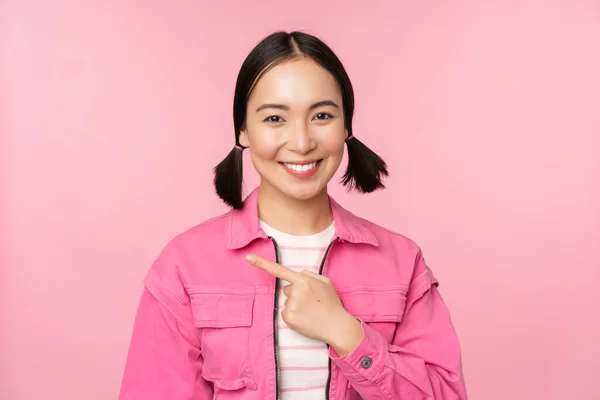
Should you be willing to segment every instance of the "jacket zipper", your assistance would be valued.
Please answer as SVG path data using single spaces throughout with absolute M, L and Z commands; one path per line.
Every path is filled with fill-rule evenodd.
M 273 313 L 273 320 L 274 354 L 276 377 L 275 387 L 276 393 L 276 399 L 279 400 L 279 383 L 280 379 L 279 362 L 278 339 L 278 308 L 279 278 L 275 278 L 275 283 L 274 304 Z M 275 253 L 275 257 L 276 263 L 279 263 L 279 254 L 278 247 L 277 243 L 274 238 L 269 236 L 269 238 L 272 242 L 274 247 Z
M 319 275 L 323 275 L 323 270 L 326 260 L 328 254 L 334 242 L 338 241 L 340 237 L 336 237 L 335 239 L 331 241 L 331 242 L 326 249 L 319 269 Z M 326 400 L 330 400 L 330 394 L 331 372 L 331 360 L 328 356 L 328 379 L 327 379 L 325 395 L 326 395 Z M 329 351 L 329 344 L 327 347 Z
M 279 400 L 279 384 L 280 376 L 279 365 L 278 338 L 278 298 L 279 278 L 276 278 L 275 283 L 274 303 L 273 320 L 274 353 L 276 376 L 276 399 Z M 338 241 L 340 237 L 337 237 L 333 240 L 332 240 L 326 249 L 319 269 L 319 274 L 322 275 L 327 256 L 334 242 Z M 326 400 L 329 400 L 330 396 L 329 391 L 330 391 L 331 373 L 331 360 L 329 357 L 328 362 L 328 377 L 326 385 Z M 268 238 L 272 241 L 275 252 L 275 259 L 276 263 L 279 263 L 279 256 L 278 245 L 274 238 L 269 236 Z

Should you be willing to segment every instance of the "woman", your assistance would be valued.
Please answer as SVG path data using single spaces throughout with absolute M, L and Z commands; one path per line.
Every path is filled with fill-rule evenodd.
M 215 191 L 233 210 L 182 233 L 167 245 L 147 275 L 132 338 L 120 396 L 121 400 L 182 399 L 405 399 L 466 399 L 459 345 L 448 312 L 436 288 L 437 284 L 417 245 L 410 240 L 351 214 L 329 197 L 326 187 L 341 163 L 346 144 L 350 160 L 342 183 L 363 193 L 383 188 L 382 177 L 387 175 L 386 164 L 351 134 L 354 102 L 352 85 L 339 59 L 322 41 L 308 34 L 278 32 L 267 37 L 252 50 L 240 69 L 234 99 L 235 147 L 215 169 Z M 242 202 L 242 150 L 248 149 L 261 179 L 259 187 Z

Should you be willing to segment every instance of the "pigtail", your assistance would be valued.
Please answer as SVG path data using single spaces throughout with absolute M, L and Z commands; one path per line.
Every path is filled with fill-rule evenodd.
M 379 189 L 385 188 L 382 179 L 388 176 L 387 166 L 384 160 L 352 135 L 346 140 L 348 152 L 348 164 L 347 169 L 341 181 L 343 185 L 348 187 L 349 190 L 355 189 L 363 193 L 369 193 Z
M 241 209 L 243 206 L 242 194 L 243 174 L 243 152 L 241 147 L 235 146 L 230 152 L 225 159 L 218 164 L 214 169 L 214 178 L 213 182 L 218 196 L 227 204 L 235 209 Z

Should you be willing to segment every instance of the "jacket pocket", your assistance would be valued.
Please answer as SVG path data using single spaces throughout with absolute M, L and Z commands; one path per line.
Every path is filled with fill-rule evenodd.
M 253 323 L 254 293 L 240 293 L 225 290 L 193 288 L 188 290 L 195 325 L 200 331 L 200 341 L 203 360 L 203 366 L 201 374 L 204 379 L 213 383 L 215 387 L 215 394 L 223 390 L 227 391 L 238 390 L 245 387 L 253 390 L 257 388 L 255 381 L 250 358 L 250 349 L 249 345 L 250 331 Z
M 398 324 L 402 321 L 407 301 L 408 286 L 404 285 L 380 287 L 367 287 L 338 290 L 338 294 L 345 308 L 349 313 L 362 321 L 377 331 L 385 337 L 388 343 L 392 342 Z M 349 398 L 360 398 L 348 380 L 344 377 L 348 391 Z
M 346 290 L 342 289 L 337 291 L 344 306 L 349 313 L 372 327 L 379 332 L 391 343 L 397 324 L 402 321 L 406 304 L 408 286 L 404 285 L 396 285 L 398 286 L 375 287 L 364 287 L 354 288 Z

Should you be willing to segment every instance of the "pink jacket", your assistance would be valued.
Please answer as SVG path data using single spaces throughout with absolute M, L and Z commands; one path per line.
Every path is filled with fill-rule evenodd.
M 252 253 L 276 261 L 276 245 L 259 227 L 256 190 L 246 200 L 244 209 L 231 211 L 188 230 L 169 243 L 148 272 L 135 323 L 119 399 L 124 400 L 182 400 L 237 399 L 274 400 L 278 398 L 277 353 L 275 345 L 276 278 L 246 263 L 245 254 Z M 340 358 L 330 347 L 330 376 L 327 390 L 329 399 L 395 399 L 466 399 L 459 344 L 448 311 L 439 294 L 436 280 L 427 266 L 417 245 L 406 238 L 355 216 L 331 200 L 336 233 L 322 266 L 322 273 L 332 281 L 347 311 L 360 320 L 364 335 L 362 342 L 352 353 Z

